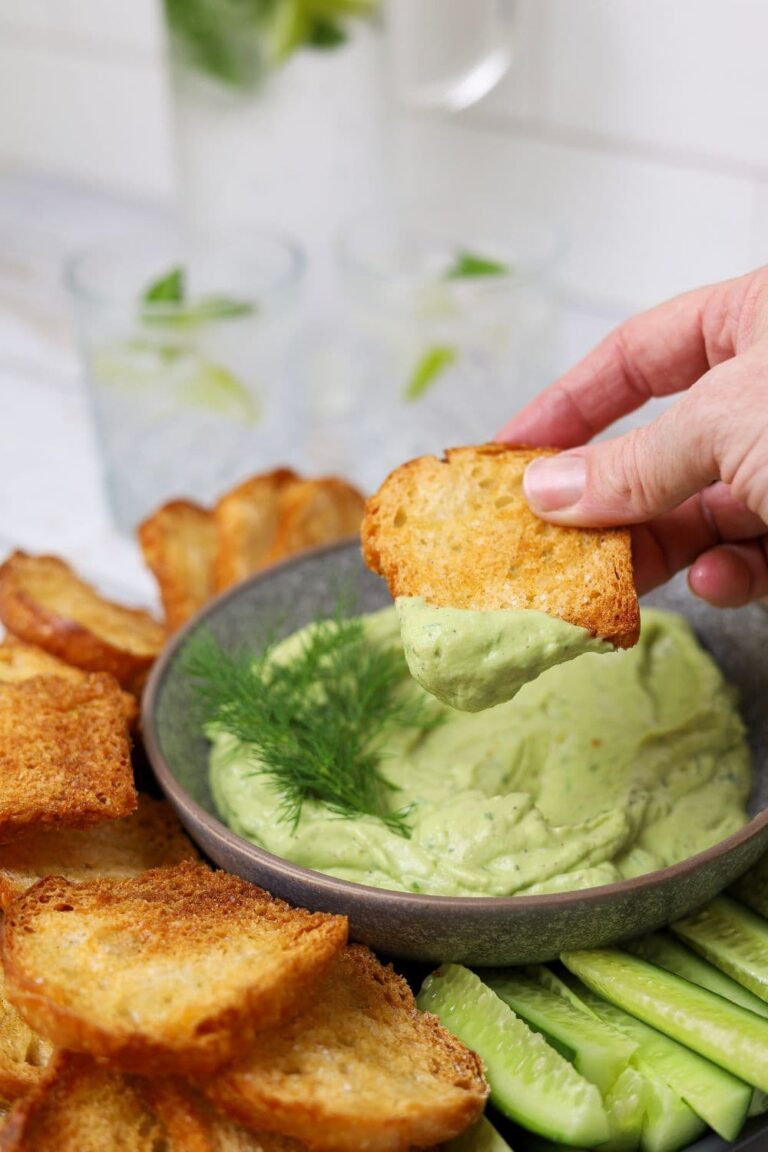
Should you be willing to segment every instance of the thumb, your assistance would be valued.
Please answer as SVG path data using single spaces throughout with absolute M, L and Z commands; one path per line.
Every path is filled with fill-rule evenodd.
M 535 460 L 525 472 L 524 492 L 531 509 L 542 518 L 558 524 L 587 527 L 631 524 L 647 521 L 675 507 L 719 477 L 714 448 L 714 421 L 707 419 L 707 411 L 718 405 L 702 404 L 697 385 L 680 401 L 650 424 L 617 438 Z

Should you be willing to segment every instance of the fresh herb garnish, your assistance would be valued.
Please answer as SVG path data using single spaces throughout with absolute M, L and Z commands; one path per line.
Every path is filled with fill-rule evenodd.
M 330 49 L 338 47 L 346 42 L 348 37 L 343 27 L 336 21 L 330 19 L 316 18 L 308 27 L 306 35 L 306 43 L 313 48 L 322 49 Z
M 270 71 L 282 65 L 298 50 L 304 48 L 327 50 L 342 46 L 348 38 L 347 22 L 373 16 L 380 0 L 227 0 L 163 0 L 174 52 L 183 62 L 229 88 L 244 91 L 256 90 Z
M 249 301 L 238 300 L 224 295 L 204 296 L 196 300 L 187 300 L 186 277 L 184 269 L 180 266 L 172 269 L 149 285 L 142 295 L 142 318 L 145 322 L 174 327 L 193 327 L 209 322 L 251 315 L 257 310 L 255 304 Z M 168 304 L 174 305 L 173 309 L 155 308 L 155 306 Z
M 414 401 L 422 397 L 437 380 L 442 373 L 456 362 L 458 358 L 458 351 L 454 346 L 446 345 L 435 345 L 427 349 L 420 358 L 413 371 L 407 383 L 403 393 L 404 400 Z
M 256 657 L 249 651 L 226 652 L 210 633 L 202 632 L 193 638 L 184 657 L 184 667 L 193 685 L 197 722 L 229 732 L 251 752 L 255 772 L 268 778 L 281 794 L 280 816 L 296 828 L 305 800 L 320 801 L 341 817 L 374 816 L 405 837 L 409 834 L 404 811 L 390 811 L 386 800 L 396 788 L 381 771 L 387 738 L 402 729 L 430 729 L 440 722 L 440 713 L 418 694 L 403 688 L 403 656 L 396 648 L 366 638 L 361 619 L 337 617 L 317 622 L 305 636 L 300 651 L 288 661 L 275 656 L 273 643 Z
M 457 255 L 453 263 L 445 274 L 445 279 L 456 279 L 492 276 L 508 276 L 511 270 L 507 264 L 467 251 L 461 251 Z
M 183 267 L 175 267 L 153 282 L 145 291 L 142 297 L 143 303 L 148 305 L 160 303 L 181 303 L 185 294 L 185 279 Z

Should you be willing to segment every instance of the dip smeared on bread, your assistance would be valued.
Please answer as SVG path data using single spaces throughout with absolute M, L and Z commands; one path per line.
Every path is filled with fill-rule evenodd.
M 427 455 L 395 469 L 367 505 L 362 531 L 363 555 L 369 567 L 385 578 L 398 607 L 405 653 L 412 674 L 427 690 L 452 707 L 475 712 L 511 699 L 523 685 L 551 667 L 589 651 L 606 652 L 635 645 L 639 635 L 639 608 L 633 582 L 629 533 L 624 529 L 582 530 L 549 525 L 534 516 L 523 497 L 522 478 L 532 459 L 551 451 L 489 444 L 448 450 L 443 460 Z

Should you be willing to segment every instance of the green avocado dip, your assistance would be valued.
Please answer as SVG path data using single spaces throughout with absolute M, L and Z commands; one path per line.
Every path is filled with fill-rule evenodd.
M 443 722 L 429 728 L 396 731 L 387 744 L 380 770 L 394 786 L 385 803 L 406 814 L 407 836 L 375 816 L 342 817 L 322 802 L 306 799 L 296 823 L 283 818 L 280 792 L 254 761 L 253 752 L 217 725 L 211 730 L 210 783 L 220 815 L 233 830 L 278 856 L 346 880 L 397 890 L 444 895 L 501 896 L 581 889 L 650 871 L 697 853 L 737 830 L 747 820 L 745 805 L 750 785 L 750 758 L 734 694 L 683 618 L 646 608 L 639 643 L 632 649 L 604 654 L 591 651 L 542 673 L 509 701 L 475 715 L 432 701 Z M 392 607 L 363 618 L 365 639 L 401 651 L 397 611 Z M 288 662 L 302 649 L 302 631 L 279 644 L 273 658 Z M 399 692 L 425 695 L 403 660 Z
M 507 609 L 478 611 L 429 605 L 421 597 L 399 597 L 395 602 L 400 624 L 403 649 L 411 674 L 426 690 L 452 708 L 472 712 L 481 711 L 512 699 L 523 686 L 556 665 L 573 659 L 587 652 L 612 652 L 613 646 L 584 629 L 540 611 Z

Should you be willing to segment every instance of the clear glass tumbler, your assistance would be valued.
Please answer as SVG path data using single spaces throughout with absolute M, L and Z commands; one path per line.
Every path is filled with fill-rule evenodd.
M 551 274 L 560 250 L 559 240 L 544 223 L 509 216 L 494 227 L 440 228 L 438 211 L 424 210 L 410 217 L 364 219 L 350 225 L 341 239 L 338 260 L 343 304 L 336 329 L 339 347 L 333 374 L 328 372 L 315 388 L 312 451 L 319 467 L 340 467 L 365 487 L 376 487 L 391 468 L 417 454 L 490 439 L 499 425 L 541 388 L 548 378 L 559 309 Z
M 246 231 L 231 240 L 177 236 L 163 229 L 150 229 L 111 240 L 71 260 L 65 278 L 73 299 L 109 499 L 118 527 L 129 531 L 158 504 L 174 496 L 209 502 L 228 486 L 249 473 L 280 464 L 302 462 L 304 401 L 301 395 L 300 288 L 304 270 L 304 255 L 293 241 L 271 231 Z
M 390 203 L 391 136 L 398 131 L 397 102 L 445 110 L 469 107 L 497 85 L 511 64 L 516 24 L 513 0 L 318 0 L 163 0 L 168 36 L 170 87 L 178 168 L 179 206 L 185 220 L 210 230 L 277 216 L 303 244 L 318 269 L 340 225 L 352 215 Z

